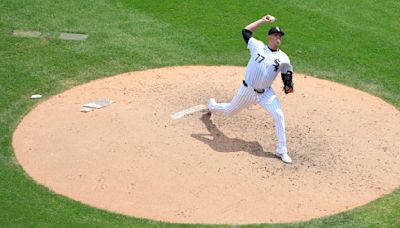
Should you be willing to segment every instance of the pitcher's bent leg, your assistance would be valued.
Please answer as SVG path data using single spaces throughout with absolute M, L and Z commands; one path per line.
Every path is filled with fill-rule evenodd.
M 262 99 L 260 101 L 260 105 L 268 111 L 271 115 L 274 121 L 275 125 L 276 134 L 278 142 L 277 144 L 276 153 L 280 154 L 287 153 L 286 137 L 285 126 L 285 122 L 283 113 L 280 102 L 272 89 L 268 89 L 263 95 Z
M 247 88 L 242 85 L 239 89 L 238 93 L 234 96 L 230 103 L 217 103 L 212 97 L 209 102 L 208 107 L 210 112 L 213 113 L 219 113 L 230 116 L 236 114 L 236 113 L 254 103 L 252 98 L 252 94 L 248 92 Z

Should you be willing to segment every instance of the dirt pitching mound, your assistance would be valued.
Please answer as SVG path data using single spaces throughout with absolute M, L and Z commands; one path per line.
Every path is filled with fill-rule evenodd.
M 260 106 L 253 106 L 232 117 L 216 115 L 208 116 L 200 112 L 174 120 L 170 114 L 207 102 L 210 96 L 227 103 L 238 89 L 244 76 L 245 68 L 226 66 L 184 66 L 133 72 L 91 82 L 71 89 L 42 102 L 24 118 L 14 133 L 13 142 L 16 156 L 25 171 L 39 183 L 62 195 L 95 207 L 137 217 L 180 223 L 218 223 L 238 224 L 288 222 L 300 221 L 333 214 L 362 205 L 394 190 L 400 183 L 400 112 L 378 98 L 342 85 L 298 74 L 294 76 L 295 94 L 285 95 L 280 92 L 282 81 L 278 78 L 273 85 L 282 104 L 286 120 L 289 153 L 294 163 L 287 166 L 274 155 L 276 141 L 273 120 Z M 113 100 L 114 104 L 86 113 L 79 112 L 83 104 L 102 98 Z

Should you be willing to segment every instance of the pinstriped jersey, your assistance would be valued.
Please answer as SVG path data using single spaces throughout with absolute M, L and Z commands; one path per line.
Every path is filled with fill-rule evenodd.
M 277 76 L 279 72 L 287 73 L 288 70 L 292 71 L 289 58 L 284 52 L 278 49 L 277 51 L 272 51 L 262 42 L 258 40 L 253 37 L 251 37 L 248 42 L 247 47 L 250 51 L 251 57 L 247 65 L 246 70 L 245 81 L 252 87 L 256 89 L 264 89 L 270 87 Z M 289 64 L 283 64 L 287 66 L 291 69 L 281 69 L 281 63 L 287 63 Z

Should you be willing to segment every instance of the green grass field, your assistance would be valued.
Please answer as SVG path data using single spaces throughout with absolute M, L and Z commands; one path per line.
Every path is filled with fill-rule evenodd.
M 295 71 L 339 82 L 362 90 L 380 97 L 400 109 L 400 84 L 396 67 L 399 65 L 400 47 L 399 19 L 400 1 L 349 0 L 325 1 L 319 0 L 297 1 L 291 0 L 273 1 L 205 0 L 168 1 L 110 0 L 63 1 L 57 0 L 1 0 L 0 6 L 0 227 L 73 227 L 174 226 L 178 225 L 127 217 L 92 208 L 53 193 L 46 188 L 38 185 L 26 175 L 15 159 L 11 143 L 12 134 L 22 117 L 38 103 L 29 99 L 30 95 L 40 93 L 46 98 L 79 84 L 92 80 L 131 71 L 175 65 L 234 65 L 245 66 L 249 55 L 241 36 L 241 29 L 267 13 L 274 15 L 279 19 L 276 24 L 284 28 L 286 34 L 282 48 L 291 58 Z M 301 223 L 269 225 L 288 227 L 400 227 L 400 189 L 362 207 L 333 216 Z M 57 40 L 59 32 L 79 32 L 88 34 L 89 38 L 83 42 Z M 43 35 L 39 38 L 21 38 L 12 36 L 14 29 L 41 31 Z M 263 40 L 266 27 L 259 29 L 254 35 Z

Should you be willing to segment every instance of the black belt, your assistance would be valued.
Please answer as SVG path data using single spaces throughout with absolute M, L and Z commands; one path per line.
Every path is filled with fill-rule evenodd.
M 259 94 L 263 94 L 265 91 L 265 89 L 253 89 L 254 91 L 255 92 Z M 246 84 L 245 80 L 243 80 L 243 85 L 246 87 L 248 87 L 247 82 Z

